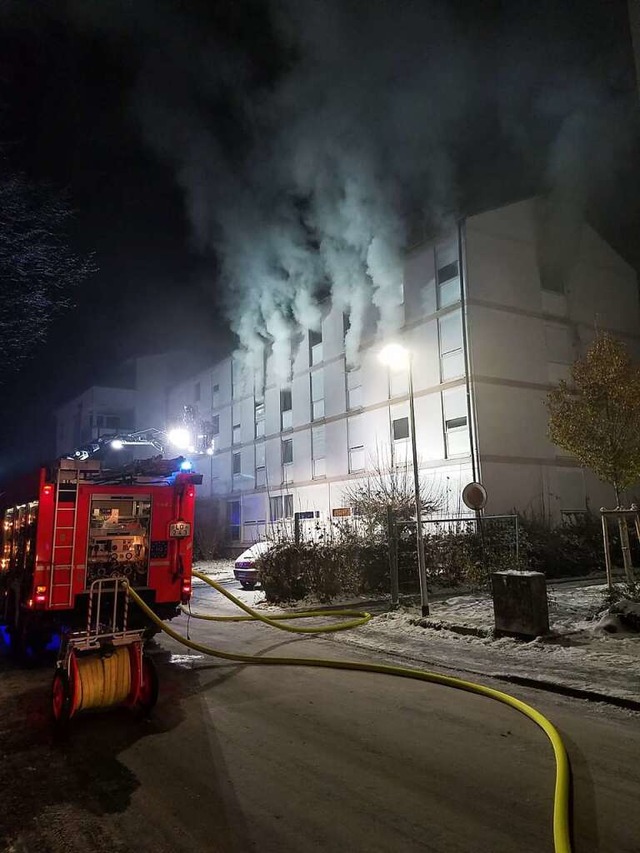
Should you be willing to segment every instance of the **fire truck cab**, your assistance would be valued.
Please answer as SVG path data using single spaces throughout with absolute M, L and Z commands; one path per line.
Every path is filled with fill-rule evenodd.
M 3 515 L 2 546 L 0 553 L 0 618 L 7 626 L 15 648 L 37 652 L 45 648 L 53 635 L 85 628 L 92 582 L 106 578 L 126 578 L 161 619 L 172 619 L 190 598 L 195 498 L 195 486 L 202 481 L 202 475 L 191 473 L 183 457 L 168 461 L 158 457 L 134 463 L 119 470 L 106 470 L 98 460 L 60 459 L 51 470 L 41 469 L 37 482 L 27 479 L 3 494 L 1 509 Z M 132 606 L 129 627 L 147 627 L 152 634 L 153 629 L 140 610 Z

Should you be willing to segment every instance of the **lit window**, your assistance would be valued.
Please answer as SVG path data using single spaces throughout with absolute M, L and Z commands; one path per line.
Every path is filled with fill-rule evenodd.
M 239 541 L 241 537 L 241 506 L 240 501 L 231 501 L 227 503 L 227 521 L 230 539 L 233 541 Z

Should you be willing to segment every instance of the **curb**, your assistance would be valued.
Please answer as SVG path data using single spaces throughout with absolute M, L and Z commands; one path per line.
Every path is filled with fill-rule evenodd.
M 605 703 L 629 710 L 640 712 L 640 700 L 592 691 L 552 682 L 516 675 L 486 673 L 487 677 L 535 689 L 540 689 L 574 698 L 582 699 L 590 702 Z

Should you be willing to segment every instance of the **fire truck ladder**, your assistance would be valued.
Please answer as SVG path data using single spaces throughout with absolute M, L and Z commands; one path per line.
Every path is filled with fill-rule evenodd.
M 76 547 L 78 486 L 80 478 L 80 469 L 75 468 L 60 468 L 57 473 L 56 496 L 55 500 L 51 579 L 49 593 L 49 606 L 53 606 L 54 589 L 68 587 L 68 596 L 66 606 L 71 607 L 73 603 L 73 579 L 75 564 L 75 553 Z M 56 582 L 56 575 L 68 569 L 68 582 Z M 64 558 L 62 563 L 58 563 L 58 556 L 70 550 L 71 554 L 69 562 Z M 61 531 L 63 542 L 58 542 L 58 535 Z M 63 503 L 72 503 L 72 506 L 62 506 Z M 72 536 L 69 542 L 69 532 Z

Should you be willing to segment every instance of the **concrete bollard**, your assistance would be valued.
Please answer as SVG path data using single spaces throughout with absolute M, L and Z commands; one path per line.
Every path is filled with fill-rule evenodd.
M 549 633 L 549 621 L 546 582 L 545 575 L 539 572 L 502 571 L 492 573 L 492 583 L 495 629 L 496 636 L 514 636 L 528 639 Z

